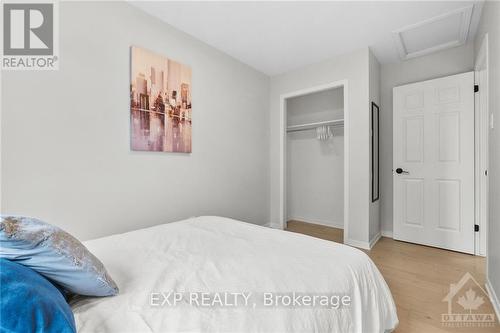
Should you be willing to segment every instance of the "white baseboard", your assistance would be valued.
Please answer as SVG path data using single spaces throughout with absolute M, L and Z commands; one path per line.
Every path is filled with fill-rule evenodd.
M 486 284 L 486 290 L 487 292 L 494 309 L 496 314 L 497 320 L 500 320 L 500 304 L 499 299 L 493 288 L 489 279 L 487 279 Z
M 382 230 L 381 232 L 381 236 L 391 238 L 393 238 L 393 231 L 389 230 Z
M 314 224 L 331 227 L 340 229 L 344 229 L 344 222 L 342 221 L 331 221 L 323 220 L 311 219 L 303 217 L 299 217 L 296 216 L 292 217 L 288 217 L 288 220 L 294 220 L 309 223 Z
M 380 239 L 382 236 L 381 232 L 380 232 L 376 234 L 370 241 L 369 247 L 370 249 L 371 250 Z
M 346 245 L 348 245 L 359 248 L 367 250 L 370 250 L 370 246 L 369 242 L 367 242 L 356 240 L 350 239 L 346 239 L 345 242 Z
M 275 229 L 279 229 L 282 230 L 282 229 L 281 225 L 276 224 L 271 222 L 269 222 L 263 225 L 262 226 Z
M 368 242 L 350 239 L 345 240 L 345 244 L 355 247 L 367 250 L 371 250 L 380 239 L 382 236 L 380 232 L 379 232 Z

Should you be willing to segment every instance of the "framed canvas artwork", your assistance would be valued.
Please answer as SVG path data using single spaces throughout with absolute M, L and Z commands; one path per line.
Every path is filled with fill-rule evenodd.
M 178 62 L 148 50 L 133 46 L 131 50 L 130 110 L 131 132 L 131 149 L 135 151 L 151 151 L 192 153 L 192 115 L 191 92 L 191 68 Z

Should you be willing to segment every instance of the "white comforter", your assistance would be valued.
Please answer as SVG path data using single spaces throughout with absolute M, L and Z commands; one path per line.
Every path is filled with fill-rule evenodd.
M 309 332 L 381 332 L 393 330 L 398 322 L 394 302 L 385 281 L 369 257 L 355 248 L 298 234 L 258 226 L 220 217 L 200 217 L 89 241 L 85 244 L 104 264 L 120 288 L 119 296 L 83 299 L 73 305 L 78 332 Z M 269 296 L 284 295 L 293 296 L 293 292 L 302 295 L 333 296 L 350 295 L 352 304 L 335 309 L 326 304 L 310 306 L 304 302 L 290 306 L 278 301 L 269 306 Z M 220 307 L 215 292 L 222 297 L 226 292 L 243 293 L 250 297 L 247 305 L 240 296 L 238 307 L 231 299 Z M 195 302 L 194 292 L 200 297 L 202 292 L 211 292 L 208 303 Z M 172 295 L 182 295 L 182 299 L 174 307 Z M 263 298 L 265 294 L 268 298 L 265 305 Z M 164 300 L 169 299 L 170 307 Z

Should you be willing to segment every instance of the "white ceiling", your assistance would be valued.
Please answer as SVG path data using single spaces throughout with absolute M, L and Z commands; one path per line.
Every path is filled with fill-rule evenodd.
M 393 32 L 447 13 L 454 10 L 474 4 L 468 40 L 475 36 L 483 1 L 449 1 L 359 2 L 355 1 L 317 2 L 185 2 L 147 1 L 131 3 L 135 6 L 156 17 L 266 74 L 275 75 L 368 46 L 382 64 L 400 61 L 398 49 L 393 38 Z M 439 36 L 454 35 L 453 31 L 438 30 Z M 452 29 L 453 25 L 445 25 L 438 28 L 444 30 L 448 26 Z M 417 41 L 413 43 L 425 45 L 425 41 Z

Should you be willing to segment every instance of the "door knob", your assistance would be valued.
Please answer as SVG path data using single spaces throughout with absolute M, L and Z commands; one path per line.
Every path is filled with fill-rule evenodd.
M 398 168 L 395 170 L 397 174 L 409 174 L 409 172 L 402 169 L 402 168 Z

